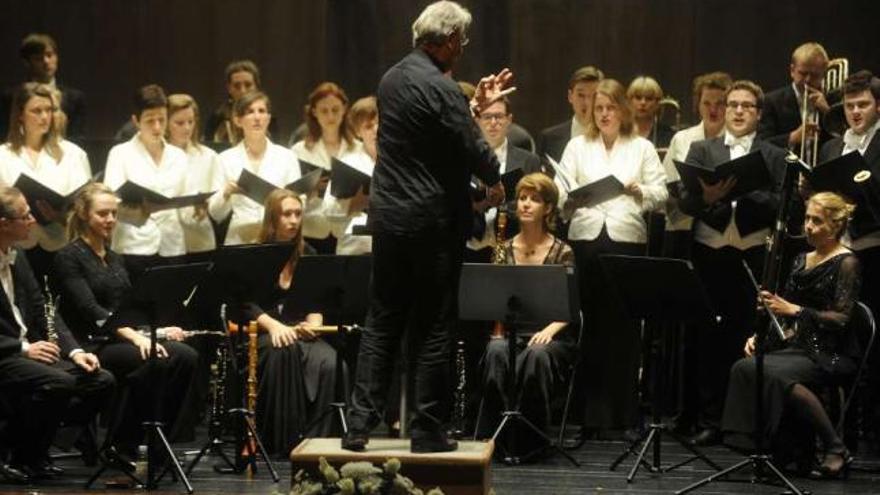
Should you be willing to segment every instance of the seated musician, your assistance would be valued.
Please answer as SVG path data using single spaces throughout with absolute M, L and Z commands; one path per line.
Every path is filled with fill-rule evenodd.
M 181 407 L 190 391 L 198 356 L 195 350 L 181 342 L 184 333 L 177 327 L 168 327 L 165 331 L 169 340 L 157 345 L 160 384 L 153 378 L 146 363 L 150 350 L 150 337 L 130 327 L 102 328 L 103 323 L 120 305 L 131 284 L 122 256 L 109 247 L 117 221 L 119 199 L 107 185 L 91 182 L 77 195 L 68 222 L 70 243 L 57 253 L 54 264 L 57 285 L 60 293 L 59 312 L 86 348 L 97 355 L 103 367 L 113 373 L 120 385 L 129 387 L 128 400 L 119 402 L 113 412 L 115 419 L 104 445 L 113 445 L 126 456 L 134 456 L 143 439 L 142 421 L 151 419 L 155 410 L 170 439 L 181 438 L 183 426 L 193 424 L 190 416 L 198 413 Z M 157 389 L 163 391 L 159 397 L 154 393 Z
M 767 432 L 772 436 L 777 433 L 784 413 L 796 415 L 813 429 L 820 439 L 825 450 L 824 461 L 812 472 L 811 476 L 835 478 L 846 471 L 852 459 L 818 398 L 808 387 L 827 383 L 835 377 L 855 372 L 859 351 L 849 343 L 847 325 L 861 286 L 860 268 L 856 256 L 840 243 L 854 208 L 836 194 L 825 192 L 814 195 L 808 200 L 804 228 L 809 244 L 815 249 L 796 258 L 793 269 L 781 294 L 762 291 L 759 297 L 778 318 L 781 325 L 791 335 L 780 346 L 779 339 L 768 338 L 768 343 L 777 343 L 776 348 L 765 355 L 764 382 L 764 410 Z M 731 369 L 722 425 L 725 434 L 735 433 L 752 434 L 754 426 L 755 335 L 747 340 L 745 347 L 746 358 L 739 360 Z
M 25 483 L 40 478 L 52 477 L 64 473 L 48 458 L 48 451 L 58 425 L 63 420 L 70 424 L 88 424 L 111 396 L 114 384 L 113 376 L 101 369 L 102 362 L 93 354 L 84 350 L 73 336 L 62 318 L 55 317 L 53 323 L 57 335 L 51 335 L 43 294 L 23 251 L 13 245 L 27 239 L 35 221 L 22 193 L 14 188 L 0 185 L 0 335 L 0 397 L 5 404 L 3 414 L 10 413 L 7 434 L 0 451 L 11 448 L 9 464 L 0 459 L 0 478 L 12 482 Z
M 552 322 L 541 328 L 517 328 L 519 354 L 516 361 L 517 389 L 518 396 L 512 400 L 506 396 L 506 379 L 508 371 L 508 352 L 507 341 L 499 336 L 490 340 L 486 349 L 483 369 L 484 409 L 488 414 L 488 421 L 484 417 L 478 426 L 478 434 L 488 438 L 497 426 L 498 413 L 503 409 L 519 406 L 524 415 L 538 427 L 546 430 L 550 417 L 550 406 L 553 392 L 565 380 L 569 366 L 574 362 L 577 353 L 575 328 L 571 330 L 566 322 Z M 510 265 L 548 265 L 553 264 L 574 265 L 574 256 L 570 247 L 552 233 L 559 193 L 551 178 L 539 173 L 533 173 L 521 178 L 516 189 L 516 214 L 520 224 L 520 232 L 504 244 L 504 263 Z
M 287 242 L 291 244 L 291 257 L 278 276 L 277 284 L 265 300 L 245 304 L 246 317 L 257 322 L 260 330 L 265 332 L 259 336 L 258 395 L 256 410 L 256 420 L 261 438 L 270 453 L 285 457 L 302 436 L 334 436 L 332 417 L 308 431 L 304 431 L 306 426 L 320 416 L 334 399 L 336 351 L 309 328 L 323 324 L 323 316 L 319 313 L 308 313 L 297 323 L 292 325 L 281 321 L 281 313 L 290 314 L 291 307 L 285 311 L 280 308 L 292 284 L 297 262 L 302 254 L 314 254 L 314 250 L 304 242 L 302 233 L 303 203 L 297 194 L 287 189 L 277 189 L 267 197 L 264 216 L 259 238 L 261 242 Z

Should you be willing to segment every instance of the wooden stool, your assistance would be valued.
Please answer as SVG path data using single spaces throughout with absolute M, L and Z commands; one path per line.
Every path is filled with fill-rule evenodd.
M 304 440 L 291 451 L 292 476 L 302 468 L 317 480 L 320 475 L 317 470 L 319 458 L 323 457 L 332 465 L 337 468 L 350 461 L 368 461 L 379 467 L 389 458 L 398 458 L 402 465 L 400 474 L 411 479 L 417 486 L 425 490 L 438 487 L 447 495 L 488 495 L 491 484 L 491 473 L 490 468 L 494 446 L 494 442 L 459 441 L 458 451 L 427 454 L 414 454 L 410 452 L 410 439 L 395 439 L 371 438 L 364 452 L 354 452 L 342 449 L 339 438 L 310 438 Z

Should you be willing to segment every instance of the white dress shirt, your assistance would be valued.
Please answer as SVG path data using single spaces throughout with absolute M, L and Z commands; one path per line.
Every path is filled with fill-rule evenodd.
M 62 195 L 67 195 L 88 181 L 92 175 L 88 158 L 85 152 L 75 144 L 68 141 L 63 140 L 59 143 L 62 151 L 62 159 L 58 161 L 51 157 L 44 147 L 33 162 L 23 147 L 16 152 L 12 150 L 8 143 L 0 147 L 0 181 L 13 186 L 21 174 L 25 174 L 47 187 Z M 57 251 L 67 244 L 66 232 L 63 226 L 56 221 L 44 226 L 37 223 L 30 231 L 28 239 L 20 244 L 23 249 L 30 249 L 37 245 L 48 251 Z
M 115 191 L 127 181 L 132 182 L 170 198 L 184 195 L 185 176 L 187 172 L 187 156 L 181 149 L 164 142 L 161 159 L 157 164 L 151 156 L 142 142 L 138 133 L 130 140 L 115 146 L 109 152 L 104 177 L 105 184 Z M 178 209 L 167 209 L 151 213 L 143 224 L 130 223 L 123 220 L 126 215 L 120 210 L 120 222 L 113 233 L 112 249 L 120 254 L 141 255 L 179 256 L 186 253 L 183 230 Z M 121 205 L 121 210 L 126 207 Z
M 211 192 L 220 190 L 224 187 L 223 176 L 218 155 L 214 150 L 202 145 L 190 146 L 186 149 L 187 163 L 184 190 L 185 195 Z M 180 209 L 180 217 L 183 228 L 186 248 L 187 253 L 201 252 L 215 249 L 215 239 L 213 227 L 207 214 L 197 219 L 195 206 Z
M 14 318 L 20 329 L 20 333 L 19 337 L 22 347 L 21 346 L 22 353 L 27 352 L 29 345 L 26 336 L 28 330 L 23 320 L 22 316 L 15 299 L 14 281 L 11 267 L 15 262 L 18 253 L 13 249 L 9 248 L 6 252 L 0 251 L 0 282 L 10 304 Z
M 580 186 L 592 183 L 612 174 L 624 185 L 635 182 L 641 186 L 643 197 L 641 202 L 629 195 L 624 194 L 595 206 L 578 208 L 573 214 L 569 229 L 569 239 L 575 241 L 588 241 L 597 239 L 604 225 L 610 238 L 616 242 L 643 243 L 647 241 L 646 227 L 642 214 L 663 204 L 668 196 L 663 169 L 653 144 L 640 136 L 619 136 L 610 150 L 606 150 L 602 137 L 591 139 L 584 135 L 571 139 L 567 145 L 560 161 L 560 167 Z M 563 188 L 560 192 L 560 207 L 567 199 L 567 192 Z
M 330 171 L 333 157 L 344 161 L 343 156 L 362 151 L 362 144 L 356 141 L 352 146 L 346 146 L 344 140 L 335 156 L 331 156 L 323 141 L 319 139 L 311 148 L 307 147 L 305 141 L 299 141 L 290 148 L 299 159 Z M 324 197 L 316 196 L 309 196 L 304 214 L 302 228 L 304 237 L 318 239 L 325 239 L 332 233 L 337 237 L 337 233 L 333 231 L 333 225 L 328 221 L 324 207 Z M 327 191 L 330 189 L 328 184 Z M 326 196 L 329 192 L 325 192 Z
M 577 119 L 576 117 L 573 117 L 570 129 L 570 137 L 573 138 L 585 135 L 586 129 Z
M 735 222 L 737 202 L 732 200 L 731 218 L 724 232 L 720 232 L 702 222 L 697 222 L 694 234 L 694 240 L 714 249 L 718 249 L 728 246 L 741 250 L 746 250 L 764 244 L 770 232 L 769 228 L 762 229 L 742 237 Z M 756 136 L 755 132 L 739 138 L 734 137 L 726 130 L 724 136 L 724 144 L 730 148 L 730 161 L 739 158 L 749 153 Z
M 364 210 L 354 215 L 349 215 L 350 198 L 340 199 L 333 196 L 329 190 L 332 184 L 328 184 L 328 189 L 325 195 L 323 209 L 326 220 L 331 227 L 331 232 L 338 240 L 336 248 L 336 255 L 358 255 L 371 253 L 372 239 L 370 235 L 353 235 L 353 228 L 357 226 L 365 226 L 367 222 L 367 214 Z M 339 159 L 371 177 L 375 163 L 370 155 L 361 150 L 345 154 Z
M 880 119 L 874 125 L 861 135 L 856 134 L 850 129 L 846 130 L 843 137 L 844 146 L 842 152 L 842 156 L 853 151 L 858 151 L 863 156 L 874 137 L 880 127 Z M 853 240 L 846 233 L 844 241 L 848 245 L 854 250 L 859 251 L 875 247 L 880 246 L 880 230 L 863 235 L 857 239 Z
M 682 180 L 675 166 L 674 161 L 684 162 L 690 147 L 693 142 L 705 140 L 706 138 L 704 125 L 702 120 L 699 124 L 677 132 L 673 137 L 663 161 L 663 166 L 666 174 L 667 184 Z M 686 231 L 691 230 L 694 218 L 682 212 L 679 208 L 677 202 L 673 197 L 666 202 L 666 231 Z
M 223 184 L 237 181 L 244 168 L 280 188 L 300 178 L 300 168 L 294 153 L 289 149 L 273 143 L 267 139 L 267 146 L 261 161 L 256 164 L 249 159 L 243 142 L 219 154 Z M 229 245 L 256 243 L 262 221 L 264 206 L 241 194 L 231 194 L 228 200 L 224 199 L 222 187 L 209 199 L 209 213 L 217 221 L 223 221 L 231 212 L 232 216 L 224 243 Z
M 484 213 L 486 229 L 482 238 L 478 239 L 471 237 L 467 240 L 467 248 L 476 251 L 488 247 L 494 247 L 495 241 L 496 228 L 495 223 L 498 211 L 497 207 L 489 207 Z M 508 141 L 506 137 L 498 147 L 493 150 L 500 164 L 499 174 L 503 174 L 508 171 L 506 166 L 508 151 Z M 515 191 L 505 191 L 508 196 L 515 194 Z

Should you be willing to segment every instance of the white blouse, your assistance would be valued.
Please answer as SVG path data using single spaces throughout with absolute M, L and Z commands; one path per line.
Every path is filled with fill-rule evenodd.
M 130 181 L 168 197 L 177 197 L 185 194 L 184 187 L 187 168 L 187 159 L 185 153 L 180 149 L 165 142 L 160 162 L 156 163 L 143 144 L 138 133 L 129 141 L 116 145 L 110 150 L 104 175 L 104 183 L 115 191 L 126 182 Z M 178 256 L 186 253 L 183 230 L 178 209 L 167 209 L 151 213 L 144 223 L 126 221 L 126 217 L 137 217 L 135 212 L 126 213 L 127 206 L 120 205 L 120 220 L 114 232 L 112 244 L 113 250 L 121 254 L 142 255 Z
M 223 220 L 232 212 L 232 218 L 223 244 L 232 245 L 256 243 L 262 221 L 264 206 L 241 194 L 232 194 L 227 201 L 223 195 L 223 188 L 228 181 L 236 182 L 244 168 L 280 188 L 300 178 L 300 169 L 296 156 L 291 150 L 273 143 L 267 139 L 268 143 L 260 163 L 251 163 L 244 146 L 244 142 L 222 152 L 219 156 L 223 186 L 209 199 L 209 214 L 218 222 Z
M 291 149 L 299 159 L 320 167 L 326 170 L 331 170 L 332 157 L 345 161 L 343 157 L 353 153 L 362 152 L 362 144 L 356 140 L 352 146 L 345 146 L 344 141 L 335 156 L 331 156 L 322 140 L 318 140 L 309 150 L 306 146 L 305 141 L 300 141 L 294 144 Z M 325 204 L 324 197 L 314 196 L 308 198 L 303 220 L 303 236 L 308 238 L 325 239 L 332 233 L 338 238 L 340 234 L 333 230 L 333 226 L 327 219 L 324 209 Z M 329 184 L 324 196 L 330 196 Z
M 611 149 L 607 151 L 601 136 L 591 140 L 584 135 L 571 139 L 564 150 L 559 166 L 574 180 L 578 187 L 589 184 L 612 174 L 623 184 L 638 183 L 643 193 L 642 201 L 625 194 L 592 207 L 580 207 L 573 213 L 569 229 L 569 239 L 574 241 L 595 240 L 599 235 L 604 225 L 610 237 L 614 242 L 643 243 L 647 242 L 646 227 L 642 214 L 646 211 L 651 211 L 664 203 L 668 196 L 665 183 L 666 179 L 658 156 L 651 142 L 641 137 L 618 137 Z M 560 207 L 567 199 L 567 191 L 560 189 Z
M 184 191 L 186 195 L 211 192 L 221 190 L 224 186 L 222 173 L 218 155 L 214 150 L 203 145 L 189 146 L 186 151 L 188 161 L 185 179 Z M 216 245 L 213 227 L 209 217 L 204 211 L 200 217 L 197 213 L 196 208 L 192 206 L 180 209 L 180 217 L 184 232 L 184 236 L 187 253 L 201 252 L 215 249 Z
M 91 170 L 87 154 L 74 143 L 62 140 L 60 144 L 62 155 L 61 161 L 57 161 L 43 148 L 34 162 L 23 148 L 15 152 L 7 143 L 0 147 L 0 181 L 13 186 L 21 174 L 27 175 L 49 188 L 63 195 L 67 195 L 81 186 L 91 178 Z M 28 239 L 20 243 L 22 248 L 29 249 L 38 245 L 48 251 L 57 251 L 67 244 L 65 229 L 60 223 L 53 222 L 45 226 L 37 224 L 31 229 Z
M 324 217 L 329 225 L 334 236 L 338 239 L 336 251 L 336 255 L 356 255 L 367 254 L 371 252 L 371 236 L 365 235 L 353 235 L 353 228 L 357 226 L 365 226 L 367 222 L 367 214 L 364 210 L 352 216 L 348 212 L 351 199 L 338 199 L 330 193 L 330 184 L 325 196 L 323 204 Z M 372 177 L 375 161 L 365 152 L 361 150 L 343 155 L 340 159 L 354 168 Z

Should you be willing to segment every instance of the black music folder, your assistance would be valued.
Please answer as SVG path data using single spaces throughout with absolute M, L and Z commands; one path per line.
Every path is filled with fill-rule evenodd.
M 623 183 L 613 175 L 608 176 L 585 185 L 571 191 L 568 194 L 569 199 L 576 201 L 580 207 L 592 207 L 615 198 L 624 193 L 625 187 Z
M 285 186 L 285 188 L 302 195 L 308 195 L 315 191 L 323 174 L 323 169 L 315 169 L 289 184 Z
M 243 169 L 237 181 L 237 184 L 245 196 L 260 204 L 264 204 L 269 194 L 280 187 L 260 177 L 246 169 Z M 313 170 L 304 176 L 283 187 L 299 194 L 310 194 L 317 186 L 322 174 L 319 170 Z
M 330 175 L 330 180 L 331 194 L 338 199 L 346 199 L 355 196 L 358 190 L 362 188 L 365 193 L 369 192 L 369 188 L 372 176 L 336 158 L 332 158 L 332 163 Z
M 861 197 L 861 186 L 854 180 L 856 175 L 865 170 L 869 170 L 869 166 L 861 154 L 857 150 L 817 165 L 807 176 L 807 179 L 815 192 L 831 191 L 842 194 L 854 201 L 858 201 Z
M 315 170 L 320 170 L 322 178 L 330 176 L 331 171 L 310 162 L 299 159 L 299 163 L 301 175 L 304 176 L 311 172 Z
M 515 191 L 517 185 L 524 175 L 523 169 L 519 168 L 501 174 L 501 181 L 504 187 L 506 197 L 508 201 L 514 200 Z M 476 201 L 482 201 L 486 196 L 486 190 L 484 187 L 480 187 L 481 182 L 474 176 L 471 181 L 471 196 Z
M 204 204 L 215 192 L 206 192 L 193 194 L 170 198 L 150 189 L 131 181 L 127 181 L 115 191 L 116 193 L 124 203 L 136 204 L 149 203 L 155 205 L 159 210 L 179 208 Z
M 79 191 L 89 182 L 87 181 L 68 194 L 64 195 L 44 185 L 33 178 L 26 174 L 21 173 L 13 186 L 22 192 L 36 220 L 42 225 L 50 223 L 49 219 L 44 218 L 40 210 L 37 206 L 37 201 L 45 201 L 50 207 L 58 212 L 63 214 L 73 202 Z
M 760 151 L 754 151 L 736 159 L 731 160 L 713 168 L 709 168 L 686 162 L 674 161 L 676 167 L 687 190 L 692 194 L 702 194 L 702 188 L 699 181 L 701 179 L 708 184 L 714 184 L 732 176 L 736 177 L 737 182 L 728 195 L 723 199 L 730 200 L 760 189 L 768 188 L 773 182 L 765 161 Z

